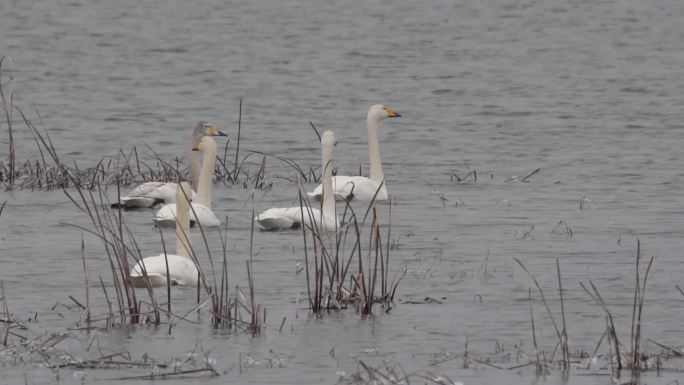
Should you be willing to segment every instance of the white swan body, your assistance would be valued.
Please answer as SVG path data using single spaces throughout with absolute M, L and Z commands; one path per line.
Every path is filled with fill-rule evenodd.
M 198 222 L 204 227 L 218 227 L 221 223 L 211 209 L 203 204 L 196 202 L 191 203 L 192 208 L 189 213 L 190 217 L 190 225 L 193 226 Z M 177 204 L 173 203 L 162 206 L 155 214 L 153 220 L 158 226 L 165 227 L 172 227 L 176 226 Z
M 176 183 L 151 181 L 143 183 L 137 186 L 126 196 L 120 198 L 120 202 L 111 205 L 113 208 L 122 207 L 127 209 L 148 208 L 156 206 L 160 204 L 168 204 L 176 202 Z M 227 136 L 214 125 L 210 123 L 202 121 L 194 129 L 192 138 L 194 143 L 204 136 Z M 188 156 L 193 183 L 193 190 L 197 191 L 197 187 L 200 171 L 200 165 L 198 160 L 193 151 L 190 151 Z M 196 192 L 192 191 L 192 199 L 195 199 Z
M 196 197 L 192 203 L 192 210 L 190 210 L 190 217 L 192 222 L 200 223 L 202 227 L 215 227 L 220 226 L 220 221 L 213 212 L 211 208 L 211 201 L 212 179 L 214 173 L 214 169 L 216 154 L 216 143 L 212 137 L 208 136 L 204 136 L 192 148 L 203 152 L 203 157 Z M 156 212 L 153 221 L 160 226 L 167 226 L 171 227 L 176 225 L 176 205 L 172 204 L 167 204 L 162 207 Z
M 175 254 L 162 254 L 155 256 L 145 257 L 142 262 L 138 262 L 131 271 L 130 276 L 134 287 L 146 287 L 143 270 L 146 270 L 151 286 L 156 287 L 167 286 L 167 279 L 166 264 L 168 260 L 169 277 L 171 281 L 171 285 L 192 286 L 197 286 L 198 282 L 198 271 L 193 261 L 187 257 Z
M 374 104 L 369 110 L 367 116 L 368 141 L 369 145 L 370 178 L 359 176 L 337 176 L 333 177 L 333 194 L 336 200 L 348 200 L 353 199 L 363 201 L 371 201 L 375 197 L 375 201 L 387 200 L 389 197 L 386 186 L 384 182 L 384 177 L 379 149 L 379 143 L 378 130 L 380 121 L 389 118 L 399 117 L 401 116 L 386 106 L 379 104 Z M 308 193 L 310 198 L 321 200 L 323 187 L 319 184 L 312 193 Z
M 146 276 L 151 286 L 166 286 L 168 281 L 173 285 L 178 285 L 197 286 L 199 273 L 198 269 L 194 262 L 190 257 L 188 236 L 189 232 L 189 205 L 186 196 L 190 193 L 190 188 L 187 182 L 182 182 L 181 188 L 177 189 L 176 200 L 179 208 L 178 217 L 174 219 L 179 223 L 176 227 L 176 254 L 162 254 L 155 256 L 147 257 L 137 262 L 130 272 L 130 277 L 134 287 L 146 287 Z
M 316 229 L 320 232 L 334 232 L 339 228 L 339 224 L 336 213 L 335 206 L 335 202 L 332 190 L 332 148 L 335 143 L 334 134 L 330 131 L 326 131 L 322 136 L 322 154 L 323 176 L 322 184 L 323 188 L 322 196 L 322 210 L 308 207 L 271 208 L 257 215 L 254 219 L 264 230 L 282 230 L 298 228 L 304 223 L 308 227 Z
M 339 226 L 337 218 L 323 215 L 319 209 L 308 207 L 303 208 L 303 218 L 302 216 L 302 207 L 291 207 L 287 208 L 271 208 L 259 214 L 255 217 L 255 221 L 266 231 L 273 231 L 293 229 L 297 229 L 301 227 L 302 217 L 307 227 L 320 230 L 326 232 L 336 231 Z
M 333 192 L 335 200 L 350 200 L 369 201 L 373 200 L 378 201 L 383 201 L 389 199 L 387 189 L 384 183 L 381 185 L 364 176 L 335 176 L 332 178 Z M 308 194 L 310 198 L 319 199 L 322 189 L 318 185 L 313 192 Z

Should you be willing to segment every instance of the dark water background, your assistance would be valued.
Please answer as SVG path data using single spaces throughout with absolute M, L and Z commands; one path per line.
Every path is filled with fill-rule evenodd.
M 350 311 L 313 320 L 305 308 L 306 285 L 296 266 L 303 261 L 300 233 L 256 233 L 255 280 L 260 302 L 268 309 L 267 328 L 259 337 L 211 330 L 208 313 L 178 326 L 171 335 L 147 326 L 98 334 L 98 342 L 105 352 L 129 351 L 137 360 L 145 353 L 162 360 L 183 357 L 199 343 L 224 376 L 196 383 L 335 383 L 340 372 L 354 373 L 357 359 L 375 363 L 392 358 L 408 371 L 427 368 L 468 384 L 532 383 L 531 370 L 514 375 L 484 366 L 463 370 L 460 359 L 429 367 L 435 353 L 463 354 L 467 337 L 470 354 L 491 355 L 497 342 L 513 353 L 515 344 L 533 357 L 527 295 L 532 282 L 511 258 L 519 258 L 541 283 L 554 311 L 559 311 L 554 259 L 558 257 L 563 275 L 570 350 L 592 350 L 605 329 L 604 315 L 577 283 L 592 279 L 613 311 L 625 345 L 629 342 L 637 236 L 641 240 L 643 256 L 658 255 L 647 289 L 643 336 L 675 346 L 682 345 L 684 298 L 674 286 L 682 283 L 683 211 L 684 2 L 672 0 L 545 1 L 368 1 L 355 4 L 333 1 L 7 1 L 0 2 L 0 54 L 12 57 L 16 104 L 37 121 L 36 109 L 62 157 L 86 167 L 136 146 L 144 152 L 146 144 L 168 159 L 181 156 L 188 134 L 198 120 L 210 120 L 236 138 L 239 98 L 244 98 L 241 149 L 275 153 L 312 167 L 320 161 L 318 143 L 308 121 L 336 133 L 335 162 L 341 173 L 353 173 L 367 163 L 365 113 L 372 103 L 383 102 L 404 116 L 381 124 L 381 149 L 390 192 L 394 197 L 392 271 L 406 264 L 409 272 L 399 287 L 397 305 L 390 313 L 364 319 Z M 70 225 L 89 223 L 61 191 L 3 191 L 0 200 L 8 202 L 0 218 L 0 275 L 11 312 L 26 320 L 39 312 L 30 335 L 63 330 L 79 321 L 79 311 L 49 311 L 58 302 L 72 305 L 67 295 L 84 298 L 84 278 L 80 247 L 82 231 Z M 274 159 L 268 162 L 267 175 L 275 187 L 267 192 L 219 183 L 214 190 L 214 212 L 227 218 L 232 284 L 246 287 L 245 261 L 249 257 L 250 194 L 254 193 L 256 210 L 296 203 L 295 172 Z M 145 255 L 159 254 L 160 241 L 149 211 L 126 214 Z M 2 383 L 51 383 L 56 373 L 35 364 L 5 366 Z M 92 282 L 110 275 L 100 242 L 86 235 L 86 255 Z M 535 306 L 538 336 L 545 351 L 552 351 L 557 339 L 539 300 Z M 17 123 L 17 158 L 21 160 L 38 158 L 30 132 Z M 64 382 L 120 377 L 127 372 L 61 371 Z M 82 357 L 92 337 L 76 332 L 62 347 Z M 195 300 L 193 290 L 175 289 L 174 306 L 191 310 Z M 570 376 L 570 383 L 610 383 L 609 376 Z M 457 183 L 450 175 L 466 175 L 469 169 L 477 171 L 477 182 Z M 104 313 L 106 307 L 101 291 L 93 289 L 91 301 Z M 572 238 L 552 232 L 561 220 L 572 229 Z M 0 155 L 7 157 L 7 129 L 2 121 Z M 209 244 L 220 255 L 220 236 L 210 233 Z M 427 297 L 439 299 L 444 304 L 409 304 Z M 594 201 L 589 209 L 578 210 L 583 195 Z M 430 185 L 449 198 L 444 208 Z M 649 383 L 666 383 L 675 377 L 649 378 Z M 540 167 L 525 183 L 508 178 L 525 176 Z M 519 239 L 534 225 L 533 238 Z M 561 380 L 553 373 L 548 383 Z

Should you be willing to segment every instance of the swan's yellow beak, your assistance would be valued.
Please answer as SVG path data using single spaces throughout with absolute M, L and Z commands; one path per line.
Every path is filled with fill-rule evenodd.
M 212 124 L 208 124 L 207 129 L 207 134 L 211 136 L 227 136 L 226 134 L 220 131 L 217 127 Z
M 391 109 L 387 107 L 384 107 L 384 109 L 386 113 L 389 118 L 400 117 L 402 116 Z

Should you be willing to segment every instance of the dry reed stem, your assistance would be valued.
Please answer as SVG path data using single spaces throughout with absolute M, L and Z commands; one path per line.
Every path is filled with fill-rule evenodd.
M 599 340 L 594 349 L 592 353 L 589 357 L 588 363 L 586 369 L 589 370 L 592 362 L 593 358 L 596 357 L 598 350 L 600 347 L 604 338 L 609 335 L 609 333 L 607 329 L 606 329 Z
M 0 281 L 0 294 L 3 299 L 3 310 L 5 317 L 6 322 L 6 326 L 4 335 L 2 345 L 6 347 L 8 346 L 8 340 L 10 332 L 10 328 L 12 323 L 6 296 L 4 288 L 4 281 Z
M 314 131 L 317 137 L 317 141 L 320 142 L 321 140 L 321 136 L 318 130 L 314 124 L 310 121 L 309 122 L 310 127 L 314 130 Z
M 411 384 L 414 378 L 418 383 L 442 385 L 455 385 L 458 384 L 446 376 L 435 374 L 426 370 L 421 370 L 410 373 L 408 373 L 398 364 L 390 362 L 383 362 L 377 367 L 373 367 L 368 365 L 359 359 L 357 371 L 348 379 L 348 383 L 361 384 L 385 384 L 392 385 Z
M 8 182 L 12 185 L 14 184 L 16 171 L 15 168 L 15 160 L 16 156 L 15 151 L 15 144 L 13 134 L 13 120 L 12 116 L 13 104 L 13 97 L 14 93 L 12 89 L 9 90 L 9 95 L 7 95 L 3 86 L 2 79 L 3 64 L 6 60 L 10 63 L 10 67 L 9 71 L 11 72 L 12 68 L 12 63 L 11 58 L 3 55 L 0 59 L 0 97 L 3 103 L 3 108 L 8 128 L 8 132 L 9 136 L 8 141 L 8 153 L 9 169 Z M 7 84 L 11 85 L 13 78 L 11 74 Z
M 630 337 L 631 347 L 631 351 L 627 354 L 628 358 L 628 366 L 631 370 L 631 375 L 630 384 L 638 384 L 639 378 L 642 367 L 640 360 L 644 358 L 640 352 L 641 340 L 641 321 L 646 290 L 646 285 L 656 256 L 651 256 L 642 280 L 640 273 L 640 266 L 641 254 L 640 241 L 637 237 L 637 253 L 635 265 L 635 285 L 632 312 L 632 321 Z M 616 332 L 612 316 L 598 290 L 591 280 L 589 280 L 592 290 L 591 292 L 584 284 L 580 282 L 580 286 L 595 300 L 599 303 L 606 313 L 607 333 L 609 338 L 611 350 L 616 358 L 617 364 L 616 371 L 619 373 L 622 368 L 620 346 Z
M 614 351 L 617 362 L 617 369 L 618 371 L 622 370 L 622 364 L 620 350 L 620 345 L 618 337 L 616 331 L 612 314 L 609 311 L 605 302 L 601 296 L 597 288 L 591 280 L 588 280 L 593 292 L 589 291 L 586 287 L 582 282 L 579 283 L 582 288 L 596 301 L 598 302 L 606 313 L 607 319 L 607 331 L 609 336 L 609 340 L 612 342 L 611 346 Z
M 250 328 L 253 335 L 260 333 L 261 329 L 260 315 L 262 307 L 261 305 L 256 303 L 253 270 L 253 250 L 254 228 L 254 220 L 251 221 L 250 236 L 250 257 L 249 261 L 246 261 L 250 294 L 251 317 Z M 255 214 L 254 208 L 252 205 L 252 214 L 251 218 L 254 218 Z M 264 318 L 265 316 L 265 310 L 264 312 Z
M 530 315 L 532 333 L 533 341 L 533 346 L 535 350 L 536 362 L 536 372 L 539 376 L 539 374 L 543 373 L 543 368 L 542 363 L 540 359 L 540 355 L 539 348 L 537 342 L 535 328 L 534 316 L 533 311 L 533 301 L 531 293 L 531 287 L 528 290 L 528 295 Z
M 565 369 L 569 368 L 569 355 L 566 340 L 566 338 L 559 328 L 554 317 L 546 300 L 542 289 L 539 283 L 535 278 L 518 258 L 514 257 L 513 256 L 513 260 L 516 261 L 532 280 L 535 285 L 545 307 L 548 315 L 551 321 L 555 331 L 558 339 L 558 343 L 561 349 L 563 357 L 563 364 Z M 562 312 L 565 311 L 561 308 Z M 559 283 L 560 281 L 560 275 L 559 277 Z M 559 272 L 559 266 L 558 269 Z M 562 287 L 561 290 L 562 293 Z M 562 308 L 562 302 L 561 305 Z
M 222 247 L 222 263 L 220 285 L 220 292 L 212 296 L 212 306 L 213 322 L 214 327 L 219 327 L 224 321 L 230 326 L 232 325 L 231 320 L 229 294 L 228 270 L 227 261 L 227 224 L 224 229 L 225 235 L 218 231 Z M 228 222 L 228 218 L 226 217 L 226 225 Z
M 673 356 L 680 357 L 684 356 L 684 354 L 678 350 L 670 346 L 668 346 L 658 342 L 651 339 L 646 340 L 660 347 L 665 350 L 670 352 Z
M 105 379 L 110 381 L 131 380 L 154 380 L 175 379 L 190 378 L 188 377 L 183 377 L 190 374 L 207 373 L 212 377 L 216 377 L 220 375 L 214 368 L 203 368 L 201 369 L 193 369 L 181 371 L 172 372 L 168 373 L 153 374 L 137 376 L 121 377 L 111 378 Z M 196 376 L 191 378 L 197 378 Z
M 110 328 L 113 317 L 113 312 L 111 302 L 109 299 L 109 296 L 101 276 L 99 276 L 100 283 L 105 297 L 105 300 L 107 304 L 109 312 L 108 314 L 107 325 L 107 329 L 109 329 Z
M 168 256 L 166 247 L 161 226 L 157 226 L 162 246 L 164 257 L 165 266 L 166 274 L 166 282 L 167 304 L 167 309 L 168 313 L 172 313 L 171 304 L 171 280 L 169 267 L 168 260 Z M 143 271 L 144 269 L 143 275 L 149 283 L 149 279 L 147 275 L 146 268 L 144 262 L 145 258 L 141 258 L 140 260 Z M 176 223 L 176 226 L 181 226 L 181 223 Z M 179 190 L 180 189 L 180 185 L 178 185 Z M 150 283 L 147 285 L 151 287 Z M 198 287 L 199 285 L 199 279 L 198 281 Z
M 85 310 L 86 314 L 86 326 L 89 330 L 91 327 L 91 323 L 90 302 L 89 287 L 90 285 L 87 267 L 86 265 L 85 250 L 85 243 L 84 238 L 82 233 L 81 246 L 81 250 L 83 266 L 85 278 L 85 284 L 86 306 Z
M 648 277 L 655 259 L 655 255 L 651 257 L 647 266 L 643 279 L 643 283 L 640 282 L 639 268 L 640 256 L 640 241 L 637 237 L 637 247 L 636 268 L 635 277 L 636 279 L 634 303 L 632 321 L 632 333 L 631 337 L 632 345 L 631 359 L 630 361 L 632 378 L 631 379 L 632 383 L 637 384 L 641 370 L 641 366 L 640 361 L 641 357 L 640 353 L 641 331 L 641 320 L 646 290 L 646 286 Z
M 558 257 L 556 257 L 556 262 L 558 282 L 560 300 L 562 321 L 561 346 L 562 348 L 564 370 L 568 370 L 569 366 L 570 358 L 568 345 L 567 330 L 565 314 L 562 284 L 560 266 Z
M 240 147 L 241 132 L 242 110 L 242 106 L 243 100 L 244 99 L 240 98 L 239 106 L 238 127 L 238 131 L 236 148 L 235 159 L 235 168 L 233 174 L 233 181 L 237 180 L 239 168 L 238 170 L 239 149 Z

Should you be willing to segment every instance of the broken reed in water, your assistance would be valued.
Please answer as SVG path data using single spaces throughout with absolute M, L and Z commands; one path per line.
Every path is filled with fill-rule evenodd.
M 0 161 L 0 182 L 5 184 L 5 189 L 18 190 L 50 190 L 77 187 L 93 190 L 101 186 L 117 185 L 121 187 L 128 187 L 134 184 L 150 181 L 175 182 L 179 179 L 189 179 L 189 168 L 185 166 L 182 157 L 166 160 L 147 145 L 150 154 L 141 157 L 136 147 L 126 153 L 121 148 L 114 159 L 101 159 L 93 166 L 82 168 L 75 163 L 71 166 L 60 158 L 46 128 L 39 129 L 20 108 L 12 105 L 12 91 L 4 88 L 0 77 L 0 95 L 2 99 L 9 136 L 8 144 L 9 148 L 7 161 Z M 273 185 L 265 176 L 266 154 L 258 161 L 252 161 L 252 155 L 257 153 L 249 151 L 240 161 L 238 157 L 240 136 L 238 135 L 234 164 L 228 158 L 228 151 L 231 145 L 230 141 L 226 142 L 222 158 L 218 156 L 213 180 L 226 184 L 241 185 L 246 188 L 263 189 L 270 189 Z M 16 141 L 13 134 L 16 130 L 13 114 L 15 110 L 19 115 L 21 124 L 31 133 L 41 159 L 17 162 Z M 0 58 L 1 71 L 4 58 Z M 250 172 L 254 169 L 258 170 L 255 175 Z
M 101 186 L 119 185 L 125 189 L 135 184 L 151 181 L 166 182 L 174 182 L 179 179 L 189 179 L 190 175 L 189 169 L 180 158 L 174 158 L 170 162 L 163 159 L 151 149 L 152 155 L 147 155 L 148 161 L 141 160 L 135 147 L 127 154 L 120 150 L 116 159 L 101 159 L 95 166 L 82 168 L 77 165 L 69 166 L 59 160 L 46 130 L 40 133 L 32 126 L 42 151 L 46 145 L 50 148 L 47 152 L 55 155 L 54 161 L 44 159 L 27 161 L 18 164 L 0 161 L 0 182 L 5 183 L 8 190 L 51 190 L 69 188 L 77 186 L 91 190 Z M 273 184 L 265 175 L 266 156 L 257 163 L 247 162 L 253 153 L 248 153 L 238 167 L 238 180 L 234 179 L 228 172 L 231 164 L 218 157 L 213 179 L 218 182 L 262 190 L 271 188 Z M 257 170 L 256 174 L 249 174 L 255 165 Z
M 647 264 L 645 274 L 641 275 L 641 242 L 637 238 L 637 251 L 635 263 L 635 284 L 631 323 L 630 344 L 630 349 L 620 343 L 616 330 L 614 318 L 599 290 L 592 280 L 588 280 L 588 286 L 582 282 L 578 282 L 582 288 L 602 309 L 605 314 L 605 330 L 591 355 L 582 358 L 591 359 L 595 358 L 602 342 L 607 336 L 609 352 L 608 359 L 610 363 L 612 374 L 619 377 L 621 372 L 625 367 L 630 369 L 630 385 L 639 383 L 640 374 L 644 371 L 650 370 L 654 367 L 648 361 L 655 356 L 656 361 L 656 370 L 660 371 L 663 357 L 683 356 L 678 350 L 651 340 L 656 345 L 666 350 L 662 352 L 653 354 L 646 353 L 641 350 L 641 326 L 647 281 L 656 258 L 652 255 Z M 559 327 L 544 295 L 543 290 L 538 282 L 519 259 L 513 258 L 532 280 L 555 330 L 558 340 L 551 359 L 547 361 L 545 353 L 539 351 L 536 335 L 534 318 L 532 308 L 532 297 L 530 293 L 530 313 L 533 342 L 536 354 L 536 363 L 537 373 L 541 375 L 548 372 L 550 363 L 554 361 L 556 351 L 560 346 L 561 358 L 558 362 L 563 371 L 569 370 L 571 356 L 569 352 L 567 331 L 565 319 L 565 309 L 563 301 L 563 291 L 558 258 L 556 262 L 560 299 L 560 307 L 562 323 Z
M 4 320 L 13 329 L 21 329 L 21 334 L 10 330 L 11 340 L 6 340 L 0 349 L 3 366 L 8 364 L 21 365 L 23 370 L 43 367 L 51 370 L 43 375 L 49 376 L 51 372 L 55 382 L 68 378 L 62 370 L 67 370 L 69 375 L 84 380 L 83 370 L 93 370 L 96 374 L 105 371 L 116 370 L 117 374 L 105 374 L 106 378 L 97 378 L 104 380 L 142 379 L 144 380 L 183 378 L 214 377 L 221 375 L 214 367 L 214 360 L 209 357 L 209 352 L 205 352 L 200 344 L 196 344 L 194 349 L 181 357 L 154 357 L 148 352 L 138 359 L 134 359 L 137 355 L 125 350 L 106 354 L 112 349 L 103 349 L 99 346 L 100 342 L 96 336 L 83 338 L 76 333 L 71 332 L 34 334 L 14 316 L 6 316 Z M 83 351 L 74 351 L 73 346 L 80 346 Z M 63 349 L 64 342 L 69 342 L 76 341 Z M 98 348 L 93 348 L 96 343 Z

